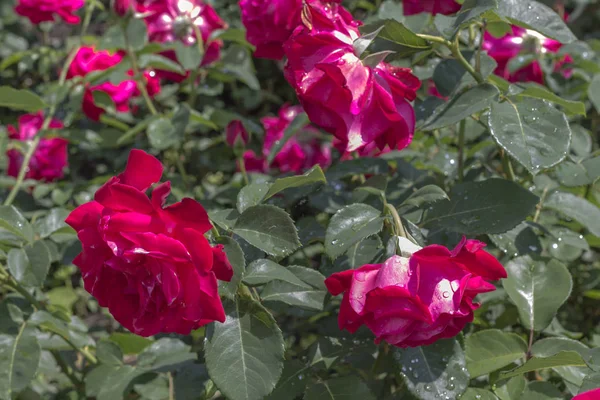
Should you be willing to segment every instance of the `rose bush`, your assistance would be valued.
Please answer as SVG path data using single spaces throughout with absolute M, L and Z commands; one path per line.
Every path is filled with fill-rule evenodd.
M 255 400 L 441 400 L 587 400 L 599 397 L 600 200 L 599 161 L 600 82 L 597 2 L 590 0 L 288 0 L 129 0 L 47 1 L 9 0 L 0 5 L 0 271 L 0 400 L 26 399 Z

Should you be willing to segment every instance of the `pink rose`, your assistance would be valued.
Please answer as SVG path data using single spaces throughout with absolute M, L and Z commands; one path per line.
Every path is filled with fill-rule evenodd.
M 102 108 L 94 103 L 93 92 L 98 91 L 106 93 L 114 102 L 116 110 L 120 112 L 126 112 L 130 111 L 130 107 L 131 99 L 141 95 L 136 82 L 132 79 L 128 79 L 116 84 L 109 82 L 105 82 L 94 86 L 90 85 L 86 86 L 83 101 L 82 108 L 87 117 L 95 121 L 99 121 L 100 117 L 106 111 Z M 67 77 L 69 79 L 79 76 L 85 77 L 92 72 L 106 70 L 118 64 L 122 61 L 124 54 L 120 52 L 111 55 L 107 50 L 97 51 L 92 47 L 81 47 L 75 57 L 68 70 Z M 143 73 L 147 83 L 147 89 L 150 96 L 154 96 L 160 92 L 160 84 L 159 79 L 154 71 L 147 71 Z M 133 77 L 133 71 L 128 71 L 128 75 Z
M 122 174 L 112 178 L 96 192 L 94 200 L 75 209 L 65 221 L 78 232 L 83 249 L 73 262 L 80 268 L 86 290 L 95 296 L 101 306 L 108 308 L 118 322 L 131 331 L 142 336 L 150 336 L 161 332 L 188 335 L 190 331 L 213 321 L 225 322 L 225 315 L 218 293 L 217 280 L 231 281 L 233 272 L 220 244 L 212 248 L 204 235 L 212 226 L 205 210 L 197 201 L 188 198 L 166 207 L 165 202 L 170 192 L 170 182 L 162 183 L 153 189 L 151 199 L 145 194 L 149 187 L 161 179 L 163 167 L 157 159 L 143 151 L 133 149 L 130 154 L 126 169 Z
M 311 121 L 347 144 L 347 151 L 355 151 L 374 141 L 381 150 L 387 145 L 392 149 L 403 149 L 411 142 L 415 128 L 415 116 L 413 108 L 409 101 L 416 99 L 416 91 L 420 86 L 420 82 L 409 69 L 396 67 L 383 62 L 374 67 L 366 64 L 354 53 L 353 42 L 359 37 L 358 24 L 341 5 L 331 4 L 324 8 L 308 4 L 305 13 L 309 27 L 300 24 L 284 47 L 288 60 L 285 69 L 286 78 L 295 89 L 298 97 Z
M 241 0 L 240 3 L 242 21 L 246 29 L 246 36 L 248 41 L 256 47 L 255 56 L 261 58 L 280 60 L 284 57 L 283 46 L 294 30 L 301 22 L 302 0 Z
M 344 293 L 338 320 L 340 329 L 346 329 L 353 334 L 363 323 L 375 334 L 377 343 L 382 340 L 399 347 L 413 347 L 431 344 L 438 340 L 455 336 L 473 319 L 473 312 L 479 305 L 472 302 L 477 294 L 495 290 L 495 286 L 487 281 L 506 278 L 506 272 L 500 263 L 491 255 L 483 250 L 484 242 L 463 239 L 453 251 L 438 245 L 428 246 L 416 252 L 409 258 L 394 256 L 382 264 L 366 265 L 358 269 L 333 274 L 325 282 L 332 295 Z
M 28 170 L 25 177 L 27 179 L 32 179 L 45 182 L 51 182 L 59 179 L 64 176 L 64 169 L 68 163 L 68 141 L 62 138 L 42 138 L 30 161 Z M 43 125 L 44 115 L 40 112 L 36 114 L 29 114 L 21 116 L 18 121 L 18 128 L 8 125 L 9 138 L 15 140 L 24 141 L 28 141 L 34 138 Z M 11 149 L 7 151 L 9 163 L 7 173 L 10 176 L 17 177 L 22 165 L 24 157 L 22 153 L 16 149 Z M 50 122 L 49 129 L 62 129 L 64 126 L 61 121 L 54 119 Z
M 404 15 L 412 15 L 425 12 L 433 15 L 442 14 L 446 15 L 453 14 L 459 11 L 462 5 L 453 0 L 403 0 L 403 7 Z
M 298 134 L 287 142 L 279 152 L 271 165 L 267 165 L 266 159 L 275 143 L 283 138 L 285 130 L 299 113 L 303 111 L 301 106 L 293 106 L 285 105 L 280 109 L 278 117 L 266 117 L 262 119 L 265 132 L 262 155 L 258 156 L 250 150 L 243 154 L 247 171 L 267 172 L 270 167 L 279 169 L 283 173 L 290 172 L 301 173 L 311 168 L 315 165 L 320 165 L 323 169 L 331 165 L 331 146 L 322 142 L 319 138 L 320 134 L 315 128 L 308 125 Z
M 576 395 L 572 400 L 600 400 L 600 389 L 596 389 L 589 391 Z
M 509 62 L 520 54 L 530 54 L 539 50 L 542 54 L 553 53 L 557 53 L 562 46 L 560 42 L 545 37 L 534 31 L 519 27 L 513 26 L 511 31 L 502 37 L 497 38 L 486 32 L 484 36 L 483 47 L 488 53 L 498 63 L 495 74 L 511 82 L 527 82 L 529 81 L 544 84 L 544 79 L 543 72 L 538 61 L 536 60 L 514 72 L 511 72 L 508 67 Z M 568 54 L 556 63 L 555 70 L 562 73 L 567 79 L 571 76 L 572 70 L 562 68 L 573 61 Z
M 238 120 L 232 120 L 226 128 L 226 143 L 232 148 L 236 146 L 240 143 L 243 147 L 247 145 L 249 141 L 249 133 L 245 128 L 242 122 Z
M 43 22 L 50 22 L 55 20 L 55 15 L 57 15 L 67 23 L 70 24 L 80 24 L 80 17 L 75 14 L 75 12 L 84 6 L 84 0 L 19 0 L 15 10 L 17 14 L 27 17 L 33 24 L 39 24 Z
M 195 45 L 197 40 L 195 30 L 191 25 L 196 25 L 201 35 L 205 50 L 202 66 L 208 65 L 220 59 L 220 51 L 223 45 L 222 40 L 210 40 L 212 33 L 217 30 L 227 28 L 227 24 L 223 21 L 212 7 L 199 0 L 138 0 L 137 11 L 146 15 L 144 19 L 148 28 L 149 41 L 167 43 L 180 40 L 188 46 Z M 161 77 L 178 82 L 182 81 L 188 76 L 160 70 Z M 175 51 L 167 51 L 164 55 L 176 61 Z

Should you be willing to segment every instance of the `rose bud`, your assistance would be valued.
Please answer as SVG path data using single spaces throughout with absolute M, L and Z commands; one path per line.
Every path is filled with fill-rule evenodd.
M 126 16 L 127 15 L 131 12 L 133 11 L 133 0 L 113 0 L 112 3 L 112 8 L 115 13 L 116 14 L 122 17 Z
M 225 137 L 226 143 L 232 148 L 237 155 L 241 155 L 249 142 L 250 138 L 249 134 L 240 120 L 233 120 L 226 126 Z
M 131 331 L 142 336 L 150 336 L 161 332 L 187 335 L 193 330 L 214 321 L 225 322 L 225 314 L 218 292 L 218 280 L 230 281 L 234 274 L 221 245 L 212 247 L 204 235 L 213 227 L 204 208 L 194 200 L 189 198 L 165 207 L 166 200 L 170 193 L 170 182 L 165 182 L 155 187 L 150 198 L 145 194 L 151 185 L 160 181 L 164 169 L 157 159 L 142 150 L 131 150 L 124 173 L 112 178 L 97 191 L 93 201 L 80 206 L 69 215 L 66 222 L 76 230 L 83 249 L 73 262 L 81 271 L 85 289 L 95 296 L 101 307 L 107 307 L 118 322 Z
M 376 344 L 383 340 L 397 347 L 413 347 L 431 344 L 438 340 L 455 336 L 473 319 L 473 311 L 480 306 L 472 301 L 477 294 L 493 291 L 496 287 L 488 281 L 506 278 L 507 274 L 502 265 L 491 255 L 483 250 L 484 243 L 464 238 L 452 251 L 440 245 L 430 245 L 415 252 L 392 257 L 382 264 L 365 265 L 357 269 L 333 274 L 324 282 L 332 295 L 344 294 L 338 318 L 339 327 L 354 333 L 361 325 L 365 325 L 376 335 Z

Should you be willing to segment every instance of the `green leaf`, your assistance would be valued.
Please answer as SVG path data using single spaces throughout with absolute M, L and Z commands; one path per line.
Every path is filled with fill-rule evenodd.
M 533 371 L 550 368 L 572 366 L 586 366 L 585 362 L 579 353 L 574 351 L 562 351 L 550 357 L 534 357 L 529 360 L 523 365 L 515 369 L 509 371 L 501 372 L 499 378 L 501 380 L 510 378 L 524 374 Z
M 116 332 L 111 334 L 107 339 L 111 341 L 119 345 L 119 346 L 125 354 L 139 354 L 145 349 L 153 343 L 152 340 L 134 334 L 128 333 L 122 333 Z
M 270 165 L 289 140 L 296 134 L 310 123 L 310 121 L 306 113 L 299 113 L 293 120 L 285 130 L 282 138 L 274 143 L 267 158 L 267 163 Z
M 548 196 L 543 204 L 545 208 L 553 209 L 577 221 L 588 229 L 593 234 L 600 237 L 600 209 L 593 204 L 582 198 L 570 193 L 560 192 L 554 192 Z
M 448 230 L 469 235 L 503 233 L 513 228 L 533 212 L 538 202 L 539 198 L 512 181 L 494 178 L 483 181 L 460 184 L 453 187 L 450 195 L 451 201 L 438 201 L 427 209 L 423 221 L 423 225 L 435 225 L 440 226 Z
M 267 400 L 287 400 L 295 398 L 304 393 L 306 386 L 306 379 L 304 379 L 304 374 L 308 367 L 298 360 L 287 360 L 286 359 L 281 377 L 272 393 L 265 398 Z
M 146 24 L 143 19 L 132 18 L 129 22 L 127 26 L 125 34 L 128 42 L 131 47 L 134 51 L 139 51 L 144 48 L 148 41 L 148 34 Z
M 223 229 L 227 231 L 231 231 L 240 215 L 238 211 L 233 209 L 225 209 L 223 210 L 210 211 L 208 214 L 211 221 L 219 226 Z
M 584 393 L 588 391 L 600 388 L 600 373 L 592 373 L 584 378 L 584 379 L 579 391 L 579 394 Z
M 523 82 L 509 85 L 508 94 L 511 95 L 515 95 L 518 97 L 529 97 L 543 100 L 547 100 L 561 106 L 568 115 L 579 115 L 586 116 L 586 110 L 584 102 L 567 100 L 560 97 L 553 93 L 545 87 L 534 82 Z
M 0 334 L 0 398 L 9 400 L 29 385 L 37 373 L 41 355 L 41 349 L 33 332 L 22 325 L 17 335 L 15 336 Z
M 525 356 L 527 349 L 527 343 L 519 336 L 512 333 L 508 333 L 495 329 L 491 329 L 478 332 L 468 336 L 465 342 L 465 351 L 467 368 L 471 377 L 476 377 L 490 373 L 510 364 L 517 359 Z
M 454 17 L 450 17 L 440 14 L 436 15 L 436 27 L 438 24 L 438 19 L 441 17 L 448 20 L 444 24 L 448 28 L 441 30 L 442 34 L 449 39 L 453 38 L 460 29 L 465 27 L 488 11 L 497 8 L 498 5 L 496 0 L 466 0 L 459 11 Z
M 522 394 L 525 389 L 527 384 L 527 380 L 522 376 L 517 376 L 508 380 L 496 385 L 494 390 L 497 396 L 502 400 L 511 400 L 520 399 Z
M 507 152 L 534 175 L 541 170 L 552 167 L 562 161 L 566 156 L 569 149 L 571 137 L 571 131 L 566 115 L 541 100 L 530 98 L 526 98 L 521 101 L 515 102 L 508 100 L 502 103 L 492 103 L 488 123 L 490 127 L 490 131 L 499 145 L 503 147 Z
M 55 208 L 50 211 L 46 217 L 36 220 L 35 224 L 35 229 L 41 238 L 46 238 L 50 237 L 53 233 L 57 231 L 67 227 L 65 220 L 69 216 L 69 211 L 59 208 Z
M 144 54 L 139 57 L 139 63 L 141 68 L 156 69 L 173 72 L 183 75 L 185 74 L 185 71 L 180 64 L 166 57 L 159 54 Z
M 363 239 L 376 234 L 382 230 L 383 226 L 383 218 L 380 211 L 366 204 L 353 204 L 340 210 L 332 217 L 326 232 L 325 245 L 325 251 L 333 260 L 347 251 L 355 244 Z
M 278 179 L 272 184 L 264 198 L 266 200 L 288 188 L 292 188 L 319 183 L 327 183 L 324 173 L 319 165 L 316 165 L 305 173 L 301 175 Z
M 529 383 L 526 388 L 520 399 L 535 400 L 563 400 L 564 398 L 560 390 L 559 390 L 550 382 L 535 381 Z
M 165 118 L 160 118 L 150 123 L 147 130 L 148 138 L 152 147 L 158 150 L 165 150 L 179 145 L 183 136 L 183 132 L 177 132 L 177 131 L 171 121 Z
M 571 293 L 573 282 L 570 274 L 565 265 L 555 260 L 546 261 L 533 259 L 529 256 L 524 256 L 512 260 L 505 266 L 509 277 L 502 282 L 507 293 L 516 305 L 522 322 L 526 329 L 533 329 L 540 331 L 546 328 L 551 322 L 559 308 Z
M 0 86 L 0 108 L 5 107 L 17 111 L 23 111 L 33 113 L 41 110 L 49 106 L 40 98 L 40 97 L 30 91 L 14 89 L 8 86 Z
M 247 241 L 254 246 L 262 250 L 271 255 L 278 257 L 284 257 L 290 254 L 300 246 L 297 230 L 288 214 L 284 211 L 274 206 L 266 205 L 258 205 L 246 209 L 239 217 L 234 227 L 233 232 Z
M 122 31 L 121 26 L 117 25 L 113 25 L 108 28 L 103 34 L 97 47 L 98 50 L 108 50 L 125 49 L 126 47 L 125 38 Z
M 123 354 L 118 344 L 110 341 L 102 340 L 97 343 L 96 349 L 96 354 L 98 361 L 104 364 L 110 365 L 119 366 L 123 364 Z
M 563 20 L 556 12 L 549 7 L 534 0 L 499 0 L 497 13 L 501 16 L 506 18 L 512 23 L 525 28 L 532 29 L 548 37 L 556 40 L 562 43 L 570 43 L 577 40 L 576 36 L 572 33 Z
M 138 367 L 147 370 L 161 371 L 174 369 L 172 367 L 182 364 L 188 361 L 197 359 L 197 354 L 191 351 L 191 347 L 179 339 L 171 338 L 162 338 L 154 342 L 141 353 L 138 358 Z
M 267 193 L 272 184 L 268 183 L 253 183 L 242 188 L 238 194 L 237 199 L 237 209 L 241 214 L 250 207 L 258 205 L 264 200 Z
M 349 269 L 355 269 L 372 262 L 383 254 L 383 244 L 379 236 L 372 236 L 362 240 L 348 250 L 346 254 Z
M 216 323 L 208 327 L 205 348 L 205 358 L 210 377 L 226 397 L 232 400 L 261 400 L 273 390 L 281 375 L 283 366 L 284 346 L 282 334 L 275 320 L 269 312 L 260 304 L 248 299 L 238 297 L 235 302 L 228 300 L 223 301 L 227 319 L 223 324 Z
M 384 27 L 383 25 L 373 31 L 365 34 L 354 40 L 353 45 L 355 52 L 355 54 L 359 57 L 363 56 L 362 55 L 375 39 L 379 33 Z
M 306 309 L 319 311 L 323 309 L 323 304 L 327 291 L 324 283 L 325 277 L 317 271 L 308 268 L 297 266 L 291 266 L 287 268 L 303 282 L 302 286 L 282 281 L 272 281 L 267 284 L 261 294 L 262 301 L 278 301 L 292 306 Z
M 490 238 L 495 245 L 504 251 L 515 256 L 533 253 L 538 254 L 543 250 L 539 238 L 533 229 L 526 223 L 523 222 L 514 228 L 502 234 L 489 235 Z
M 264 259 L 260 259 L 252 262 L 248 267 L 243 279 L 244 283 L 253 286 L 257 286 L 265 284 L 274 280 L 278 280 L 302 287 L 308 288 L 312 287 L 305 283 L 286 268 L 270 260 Z
M 32 227 L 25 217 L 13 206 L 0 206 L 0 232 L 7 231 L 11 234 L 23 239 L 29 242 L 33 242 L 34 238 L 34 231 Z
M 22 249 L 18 249 L 14 248 L 10 250 L 8 254 L 7 265 L 13 277 L 21 284 L 28 287 L 39 287 L 43 285 L 51 265 L 51 255 L 49 250 L 43 241 L 37 241 L 32 244 L 26 246 Z
M 568 161 L 561 163 L 556 170 L 556 174 L 562 185 L 569 187 L 575 187 L 593 184 L 600 176 L 600 156 L 597 156 L 578 163 L 575 163 Z
M 389 169 L 389 165 L 385 160 L 378 158 L 360 158 L 341 162 L 333 166 L 327 170 L 326 175 L 327 179 L 329 182 L 338 180 L 352 175 L 361 174 L 365 174 L 382 175 L 387 173 Z
M 587 93 L 588 97 L 598 112 L 600 112 L 600 74 L 596 74 L 593 78 L 588 87 Z
M 372 47 L 374 53 L 387 50 L 393 51 L 398 58 L 403 57 L 418 52 L 428 50 L 431 46 L 428 41 L 419 37 L 409 29 L 402 23 L 394 19 L 384 19 L 360 28 L 362 33 L 369 33 L 381 29 Z
M 256 76 L 256 72 L 250 51 L 247 47 L 233 44 L 226 52 L 222 59 L 224 66 L 220 68 L 219 72 L 234 76 L 234 77 L 248 86 L 251 90 L 258 91 L 260 90 L 260 83 Z
M 174 48 L 177 58 L 178 62 L 182 65 L 184 70 L 197 70 L 202 62 L 204 55 L 200 50 L 197 45 L 187 45 L 182 42 L 178 41 L 174 43 Z
M 460 400 L 498 400 L 498 397 L 493 393 L 487 390 L 481 389 L 472 388 L 468 388 L 464 394 L 460 398 Z
M 533 356 L 538 357 L 547 357 L 552 356 L 562 351 L 577 351 L 585 360 L 589 352 L 589 348 L 581 342 L 566 338 L 556 337 L 554 338 L 546 338 L 535 342 L 532 347 L 531 351 Z M 556 367 L 552 369 L 567 382 L 569 382 L 576 386 L 581 386 L 586 376 L 593 372 L 588 366 L 580 367 L 569 366 L 567 367 Z
M 455 124 L 460 121 L 489 107 L 499 94 L 498 89 L 493 84 L 484 83 L 469 89 L 453 98 L 442 106 L 440 110 L 435 112 L 422 128 L 425 130 L 435 130 L 450 125 Z
M 366 384 L 357 376 L 344 376 L 330 379 L 316 383 L 309 387 L 308 388 L 304 396 L 304 400 L 375 400 L 375 397 Z
M 438 340 L 432 345 L 394 351 L 394 358 L 401 367 L 402 374 L 411 393 L 423 400 L 435 400 L 447 397 L 455 399 L 459 397 L 467 388 L 469 381 L 469 376 L 466 369 L 465 356 L 457 340 L 453 339 Z
M 227 256 L 228 260 L 232 266 L 234 273 L 230 282 L 219 281 L 220 293 L 230 297 L 234 297 L 244 274 L 246 264 L 245 260 L 244 253 L 238 243 L 232 238 L 226 236 L 222 236 L 216 239 L 216 243 L 224 246 L 224 250 Z

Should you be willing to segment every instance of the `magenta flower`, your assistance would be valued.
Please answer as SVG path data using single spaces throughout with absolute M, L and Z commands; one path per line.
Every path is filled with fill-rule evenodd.
M 68 24 L 80 24 L 80 17 L 74 13 L 84 6 L 84 0 L 20 0 L 15 8 L 15 12 L 20 15 L 27 17 L 33 24 L 39 24 L 43 22 L 50 22 L 55 20 L 55 16 L 59 17 Z
M 59 179 L 64 176 L 64 169 L 68 164 L 68 141 L 62 138 L 42 138 L 33 156 L 30 161 L 28 170 L 26 175 L 26 179 L 32 179 L 45 182 L 51 182 Z M 36 114 L 29 114 L 21 116 L 18 121 L 18 127 L 8 126 L 8 130 L 10 139 L 22 141 L 32 140 L 42 127 L 44 119 L 44 115 L 40 112 Z M 22 153 L 16 149 L 7 150 L 7 155 L 9 161 L 7 175 L 17 177 L 22 165 L 24 157 Z M 61 121 L 54 119 L 50 122 L 49 129 L 61 129 L 64 127 Z
M 473 311 L 480 306 L 472 301 L 477 294 L 495 290 L 495 286 L 487 281 L 506 278 L 507 274 L 502 265 L 491 255 L 483 250 L 484 243 L 464 238 L 453 251 L 438 245 L 431 245 L 417 251 L 409 258 L 394 256 L 382 264 L 364 265 L 358 269 L 332 274 L 325 282 L 330 293 L 335 296 L 344 293 L 338 319 L 339 327 L 353 333 L 364 324 L 375 334 L 377 344 L 382 340 L 399 347 L 413 347 L 431 344 L 438 340 L 455 336 L 474 318 Z
M 359 37 L 358 24 L 342 6 L 335 4 L 324 6 L 310 4 L 305 6 L 305 22 L 296 29 L 284 47 L 288 60 L 285 69 L 285 77 L 292 86 L 311 121 L 346 144 L 347 151 L 355 151 L 374 141 L 381 150 L 387 145 L 392 149 L 403 149 L 410 143 L 415 129 L 415 114 L 410 102 L 416 98 L 416 91 L 420 86 L 420 82 L 408 69 L 393 66 L 384 62 L 372 66 L 364 63 L 354 52 L 353 42 Z
M 440 14 L 448 15 L 453 14 L 459 11 L 462 5 L 453 0 L 403 0 L 403 7 L 404 15 L 412 15 L 425 12 L 433 15 Z
M 280 109 L 278 117 L 264 117 L 262 121 L 265 131 L 262 155 L 256 155 L 254 151 L 249 150 L 244 153 L 244 159 L 247 170 L 257 172 L 266 172 L 271 168 L 278 168 L 282 173 L 289 172 L 302 173 L 317 164 L 326 169 L 331 163 L 331 146 L 319 139 L 320 133 L 313 127 L 307 124 L 303 131 L 287 142 L 275 158 L 272 164 L 268 165 L 266 159 L 275 143 L 283 137 L 285 130 L 298 114 L 302 112 L 302 107 L 285 105 Z

